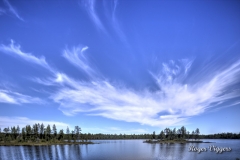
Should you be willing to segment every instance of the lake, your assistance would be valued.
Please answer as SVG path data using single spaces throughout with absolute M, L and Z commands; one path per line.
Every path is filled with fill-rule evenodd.
M 71 160 L 77 159 L 84 160 L 186 160 L 184 159 L 195 160 L 236 160 L 236 158 L 240 158 L 240 140 L 216 140 L 218 139 L 210 140 L 212 139 L 207 140 L 205 139 L 204 141 L 216 142 L 214 143 L 197 143 L 175 144 L 155 144 L 143 143 L 144 140 L 92 140 L 92 142 L 100 144 L 80 145 L 62 145 L 40 146 L 0 146 L 0 160 L 34 160 L 43 159 L 50 160 L 48 159 Z M 209 150 L 209 146 L 212 145 L 219 147 L 230 147 L 232 151 L 228 152 L 218 153 Z M 193 146 L 199 148 L 207 148 L 208 150 L 205 152 L 198 153 L 189 151 L 189 146 Z

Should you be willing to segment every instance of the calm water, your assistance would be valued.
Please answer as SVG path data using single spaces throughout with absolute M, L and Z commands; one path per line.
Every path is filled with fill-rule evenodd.
M 41 146 L 0 146 L 0 160 L 10 160 L 14 159 L 19 160 L 24 159 L 28 160 L 41 159 L 47 159 L 45 160 L 53 159 L 72 160 L 76 159 L 91 160 L 144 160 L 179 160 L 183 159 L 198 160 L 215 160 L 235 160 L 236 158 L 240 158 L 240 140 L 203 140 L 206 141 L 216 142 L 214 143 L 204 143 L 196 144 L 192 143 L 184 144 L 151 144 L 143 143 L 143 140 L 94 140 L 91 142 L 99 143 L 101 144 L 83 145 L 63 145 Z M 194 152 L 189 152 L 189 147 L 192 145 L 199 148 L 207 147 L 207 149 L 210 145 L 214 145 L 218 147 L 231 147 L 232 151 L 230 152 L 224 152 L 220 154 L 218 153 L 209 151 L 200 153 Z

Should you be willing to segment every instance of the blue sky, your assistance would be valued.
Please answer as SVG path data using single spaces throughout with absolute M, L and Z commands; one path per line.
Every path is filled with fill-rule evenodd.
M 14 125 L 24 126 L 32 123 L 56 124 L 58 129 L 65 129 L 69 126 L 72 130 L 75 125 L 79 125 L 84 133 L 116 133 L 137 134 L 159 132 L 166 127 L 179 128 L 184 125 L 190 131 L 200 128 L 200 132 L 204 134 L 223 132 L 239 132 L 240 98 L 240 1 L 186 1 L 108 0 L 69 0 L 50 1 L 28 0 L 23 1 L 3 0 L 0 3 L 0 127 L 2 128 Z

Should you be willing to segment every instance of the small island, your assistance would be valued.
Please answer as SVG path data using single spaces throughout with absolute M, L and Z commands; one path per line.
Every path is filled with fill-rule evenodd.
M 163 144 L 180 143 L 182 144 L 187 143 L 214 143 L 212 142 L 204 142 L 199 140 L 199 137 L 200 131 L 198 128 L 190 134 L 190 132 L 186 130 L 187 129 L 183 126 L 179 129 L 174 128 L 172 131 L 170 128 L 167 128 L 161 131 L 159 135 L 157 136 L 154 131 L 152 135 L 152 139 L 147 140 L 142 143 L 151 143 L 153 144 L 158 143 Z

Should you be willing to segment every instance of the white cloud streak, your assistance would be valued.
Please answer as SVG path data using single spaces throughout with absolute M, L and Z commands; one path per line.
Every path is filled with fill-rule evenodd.
M 223 102 L 239 97 L 240 95 L 235 91 L 228 90 L 229 87 L 239 82 L 240 66 L 240 61 L 238 61 L 227 68 L 218 72 L 209 80 L 201 79 L 195 84 L 183 84 L 182 81 L 187 74 L 191 67 L 192 61 L 186 59 L 175 62 L 171 61 L 168 63 L 163 63 L 163 67 L 161 73 L 157 74 L 152 74 L 160 90 L 153 92 L 146 89 L 142 91 L 137 91 L 124 87 L 116 85 L 104 80 L 100 81 L 85 82 L 77 81 L 61 73 L 55 80 L 55 82 L 61 82 L 62 86 L 60 90 L 51 96 L 54 101 L 60 104 L 59 108 L 65 115 L 72 116 L 80 112 L 84 112 L 89 115 L 106 117 L 111 119 L 129 122 L 137 122 L 144 125 L 157 126 L 165 126 L 182 125 L 187 123 L 188 118 L 201 114 L 207 111 L 207 109 L 214 107 L 218 102 L 220 108 Z
M 127 40 L 126 36 L 122 30 L 122 28 L 120 27 L 118 19 L 116 17 L 116 9 L 118 4 L 118 0 L 114 0 L 113 6 L 112 17 L 112 24 L 114 29 L 117 34 L 126 45 L 128 44 L 127 41 Z
M 30 53 L 26 53 L 21 50 L 21 46 L 17 44 L 15 44 L 13 40 L 10 41 L 12 42 L 8 45 L 1 44 L 0 47 L 0 51 L 5 52 L 3 53 L 9 54 L 13 56 L 14 55 L 16 55 L 23 59 L 27 61 L 41 66 L 47 69 L 52 72 L 55 72 L 53 68 L 49 66 L 49 65 L 46 61 L 44 57 L 41 57 L 39 58 L 35 56 Z
M 84 0 L 82 1 L 85 8 L 90 17 L 97 27 L 97 29 L 99 29 L 104 32 L 107 33 L 106 30 L 97 14 L 95 9 L 95 5 L 96 1 L 94 0 Z
M 223 103 L 228 101 L 229 107 L 233 104 L 229 100 L 240 97 L 238 90 L 230 90 L 229 87 L 239 83 L 240 69 L 240 61 L 237 61 L 224 69 L 215 69 L 212 74 L 206 75 L 193 84 L 187 83 L 183 83 L 187 76 L 191 68 L 193 61 L 186 59 L 175 61 L 169 61 L 169 63 L 163 63 L 161 72 L 157 73 L 151 73 L 159 89 L 156 91 L 152 91 L 145 89 L 138 91 L 115 84 L 103 79 L 102 80 L 95 76 L 96 72 L 90 65 L 83 53 L 89 47 L 73 47 L 72 50 L 65 49 L 63 55 L 69 62 L 89 75 L 92 81 L 78 81 L 61 72 L 54 72 L 52 68 L 47 63 L 44 58 L 38 58 L 28 53 L 25 53 L 20 50 L 20 46 L 15 45 L 13 41 L 9 46 L 1 45 L 0 50 L 6 53 L 13 53 L 19 56 L 25 60 L 39 65 L 53 72 L 54 78 L 40 79 L 35 79 L 36 82 L 46 85 L 58 85 L 58 90 L 51 94 L 50 98 L 55 102 L 60 104 L 59 108 L 65 115 L 72 116 L 80 112 L 84 112 L 89 115 L 106 117 L 106 118 L 128 122 L 136 122 L 144 125 L 157 126 L 163 126 L 184 125 L 190 117 L 201 114 L 214 107 L 225 107 Z M 0 95 L 0 100 L 5 103 L 29 103 L 24 101 L 26 96 L 1 90 Z M 240 103 L 235 100 L 234 103 Z
M 35 56 L 30 53 L 23 52 L 21 49 L 21 46 L 17 44 L 16 45 L 12 39 L 11 42 L 9 45 L 0 44 L 0 52 L 11 55 L 12 56 L 17 56 L 26 61 L 31 63 L 36 64 L 42 67 L 55 74 L 56 72 L 46 61 L 44 57 L 41 57 L 39 58 Z M 33 97 L 18 93 L 19 92 L 14 92 L 10 90 L 0 90 L 0 103 L 22 104 L 25 103 L 44 103 L 44 101 L 37 98 Z M 35 81 L 40 83 L 40 82 L 44 83 L 45 81 L 38 78 L 31 78 Z M 51 85 L 53 84 L 48 84 Z
M 96 11 L 96 0 L 83 0 L 82 2 L 84 7 L 86 10 L 89 16 L 97 28 L 98 29 L 105 33 L 108 37 L 109 35 L 107 29 L 106 30 L 107 26 L 103 24 L 105 24 L 109 23 L 110 24 L 110 28 L 114 29 L 114 30 L 122 41 L 128 46 L 126 37 L 119 24 L 119 22 L 117 18 L 116 17 L 116 11 L 118 3 L 118 0 L 110 1 L 103 1 L 103 6 L 98 8 L 102 8 L 101 12 L 105 11 L 106 14 L 104 18 L 108 21 L 104 23 L 103 22 L 103 18 L 100 18 L 99 14 Z M 109 12 L 106 12 L 110 10 L 110 14 Z M 110 7 L 109 5 L 110 3 Z
M 65 58 L 72 64 L 83 71 L 89 76 L 92 77 L 96 75 L 96 71 L 91 68 L 87 59 L 84 55 L 84 53 L 88 48 L 87 46 L 83 47 L 77 46 L 79 47 L 73 47 L 72 50 L 66 49 L 63 51 L 63 57 Z
M 18 104 L 29 103 L 37 103 L 41 104 L 45 102 L 41 100 L 41 99 L 33 97 L 26 95 L 21 94 L 16 92 L 14 92 L 7 90 L 0 90 L 0 103 Z
M 0 129 L 1 127 L 3 131 L 3 128 L 11 127 L 19 125 L 20 128 L 25 127 L 27 126 L 25 125 L 31 125 L 31 126 L 36 123 L 40 123 L 39 124 L 43 123 L 45 127 L 49 124 L 52 128 L 53 124 L 55 124 L 58 130 L 63 129 L 64 129 L 65 132 L 65 130 L 68 126 L 71 130 L 71 128 L 74 128 L 69 125 L 69 124 L 61 122 L 56 121 L 52 121 L 40 120 L 30 119 L 26 117 L 12 117 L 4 116 L 0 116 Z
M 15 8 L 10 4 L 8 0 L 3 0 L 4 2 L 8 7 L 10 12 L 20 20 L 23 21 L 25 20 L 21 17 L 20 16 Z

